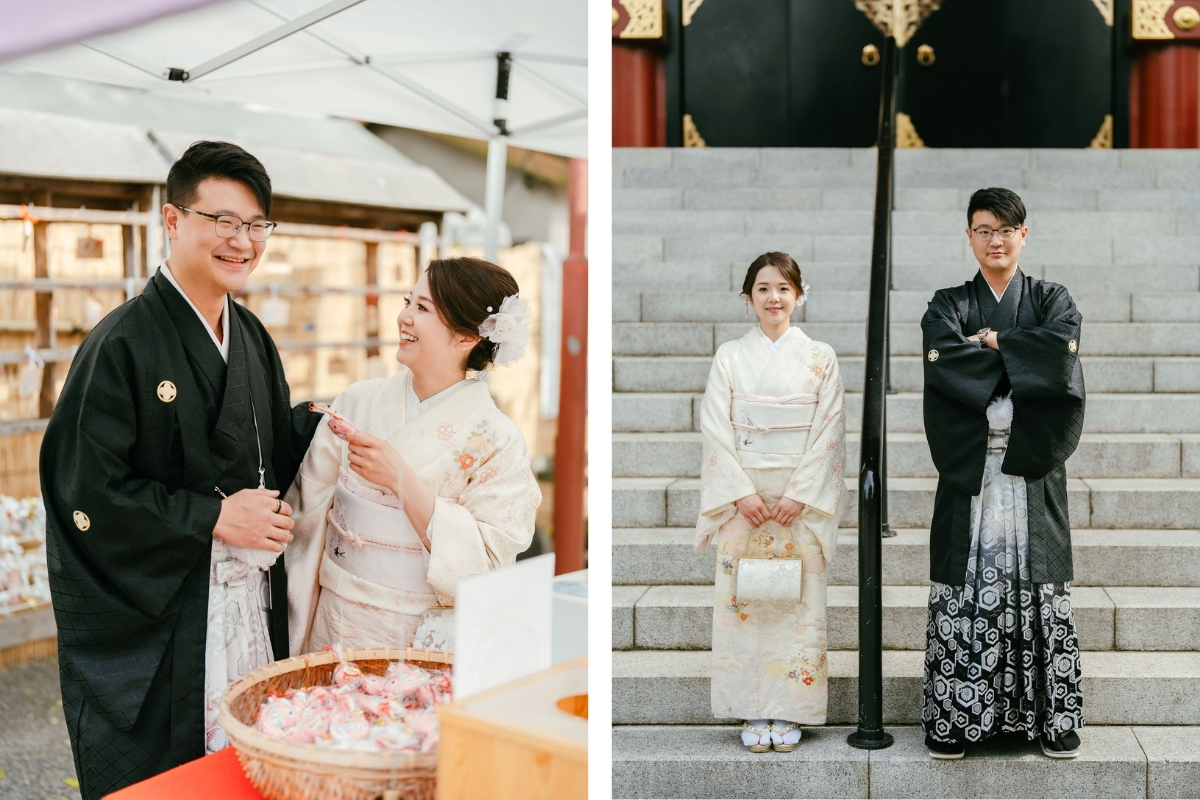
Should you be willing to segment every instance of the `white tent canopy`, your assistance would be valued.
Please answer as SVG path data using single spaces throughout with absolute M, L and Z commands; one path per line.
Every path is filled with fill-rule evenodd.
M 496 136 L 497 53 L 512 53 L 512 69 L 506 117 L 509 144 L 574 157 L 587 157 L 586 4 L 583 0 L 527 0 L 499 3 L 486 0 L 441 0 L 435 3 L 403 0 L 229 0 L 143 24 L 132 29 L 22 57 L 5 63 L 3 68 L 151 89 L 202 93 L 221 100 L 324 113 L 347 118 L 483 139 Z M 187 80 L 168 80 L 172 69 L 187 74 Z

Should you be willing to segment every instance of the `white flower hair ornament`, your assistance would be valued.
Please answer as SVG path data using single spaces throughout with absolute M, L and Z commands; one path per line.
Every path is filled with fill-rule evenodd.
M 484 338 L 498 345 L 493 356 L 493 363 L 498 366 L 506 366 L 520 359 L 524 354 L 529 338 L 529 327 L 531 320 L 528 301 L 515 294 L 505 298 L 496 312 L 490 314 L 478 328 L 479 334 Z M 489 306 L 487 311 L 492 312 L 493 308 Z
M 810 292 L 810 284 L 801 276 L 801 294 L 797 301 L 796 307 L 802 307 L 808 300 Z

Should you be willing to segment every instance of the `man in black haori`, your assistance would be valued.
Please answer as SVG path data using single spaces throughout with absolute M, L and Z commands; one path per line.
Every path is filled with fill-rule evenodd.
M 999 732 L 1023 732 L 1030 738 L 1039 737 L 1044 754 L 1054 758 L 1074 758 L 1079 750 L 1078 728 L 1083 726 L 1080 662 L 1069 588 L 1073 573 L 1064 463 L 1077 446 L 1083 426 L 1085 393 L 1079 355 L 1081 316 L 1064 286 L 1024 276 L 1017 264 L 1028 231 L 1022 199 L 1009 190 L 992 188 L 976 191 L 969 202 L 967 236 L 981 270 L 968 283 L 936 292 L 922 321 L 924 348 L 924 415 L 926 434 L 939 477 L 930 536 L 931 579 L 923 694 L 923 721 L 929 755 L 936 759 L 961 759 L 967 742 L 978 742 Z
M 226 741 L 217 721 L 217 703 L 231 681 L 289 651 L 285 573 L 278 555 L 291 538 L 291 511 L 279 496 L 293 480 L 320 417 L 292 405 L 276 345 L 256 317 L 227 295 L 241 288 L 258 262 L 274 224 L 267 221 L 271 200 L 270 181 L 260 162 L 239 147 L 217 141 L 192 144 L 170 170 L 163 216 L 172 253 L 138 296 L 112 312 L 87 336 L 73 363 L 43 440 L 40 469 L 47 519 L 49 574 L 57 628 L 63 705 L 83 797 L 92 800 L 222 747 Z

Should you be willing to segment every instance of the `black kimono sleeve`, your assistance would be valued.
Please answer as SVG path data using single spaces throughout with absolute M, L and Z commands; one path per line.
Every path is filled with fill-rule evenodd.
M 170 638 L 184 585 L 191 574 L 206 567 L 221 503 L 215 492 L 204 494 L 197 491 L 206 476 L 184 463 L 173 404 L 158 400 L 140 372 L 159 371 L 153 358 L 134 359 L 132 342 L 120 336 L 105 337 L 99 328 L 79 352 L 43 439 L 40 467 L 43 495 L 47 511 L 47 550 L 62 664 L 82 686 L 88 703 L 122 729 L 131 726 Z M 190 478 L 192 490 L 181 487 Z
M 935 294 L 922 320 L 924 379 L 923 413 L 927 438 L 933 460 L 941 478 L 959 491 L 971 496 L 979 493 L 986 454 L 987 422 L 985 412 L 988 402 L 1004 375 L 1004 364 L 999 353 L 967 338 L 963 333 L 961 320 L 965 315 L 965 299 L 960 304 L 950 290 L 942 290 Z
M 1014 417 L 1003 473 L 1037 479 L 1063 465 L 1077 447 L 1083 428 L 1085 395 L 1082 368 L 1078 357 L 1082 317 L 1064 286 L 1047 282 L 1036 282 L 1031 296 L 1037 315 L 1037 325 L 1011 328 L 997 333 L 999 351 L 1012 388 Z

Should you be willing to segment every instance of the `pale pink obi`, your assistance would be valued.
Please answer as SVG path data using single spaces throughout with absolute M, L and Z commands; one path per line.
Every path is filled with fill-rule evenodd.
M 806 452 L 819 396 L 815 394 L 803 394 L 775 397 L 736 392 L 731 397 L 731 420 L 739 450 L 766 454 L 799 455 Z
M 334 564 L 359 577 L 388 587 L 409 592 L 433 594 L 434 590 L 426 578 L 425 548 L 403 509 L 399 498 L 364 485 L 343 467 L 339 473 L 334 502 L 328 514 L 331 530 L 327 540 L 326 555 Z

